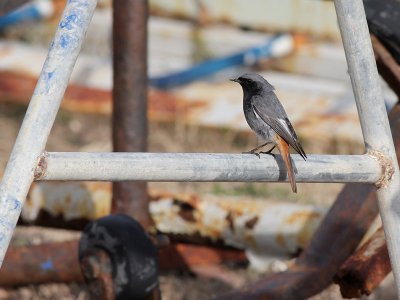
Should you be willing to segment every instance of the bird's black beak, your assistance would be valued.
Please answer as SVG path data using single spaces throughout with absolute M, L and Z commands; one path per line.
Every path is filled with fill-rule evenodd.
M 239 83 L 239 82 L 238 78 L 232 78 L 234 79 L 230 79 L 230 81 L 236 82 Z

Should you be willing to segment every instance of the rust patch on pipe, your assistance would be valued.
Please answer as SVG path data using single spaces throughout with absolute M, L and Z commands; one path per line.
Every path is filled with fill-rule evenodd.
M 259 219 L 259 217 L 258 216 L 254 216 L 254 217 L 250 219 L 245 222 L 245 227 L 248 229 L 253 229 L 257 223 Z
M 373 234 L 373 236 L 344 263 L 334 278 L 334 282 L 340 285 L 341 294 L 345 298 L 357 298 L 363 295 L 370 295 L 371 293 L 388 274 L 391 270 L 390 262 L 383 229 L 382 227 Z
M 366 154 L 377 160 L 382 169 L 381 176 L 375 184 L 375 185 L 378 189 L 386 187 L 390 181 L 394 173 L 394 169 L 392 161 L 384 154 L 382 152 L 373 150 L 368 150 Z
M 378 70 L 380 74 L 384 79 L 390 87 L 396 94 L 400 98 L 400 67 L 389 51 L 385 47 L 379 40 L 377 37 L 371 34 L 371 39 L 374 52 L 376 60 Z
M 247 259 L 245 254 L 243 251 L 234 249 L 210 247 L 200 245 L 180 244 L 176 244 L 160 248 L 158 256 L 160 269 L 166 270 L 177 269 L 190 269 L 195 266 L 219 264 L 228 262 L 243 263 L 247 263 Z
M 17 286 L 31 284 L 37 284 L 47 282 L 69 282 L 73 281 L 82 282 L 83 280 L 78 262 L 78 241 L 69 241 L 67 242 L 42 244 L 33 246 L 11 247 L 8 250 L 2 267 L 0 271 L 0 284 L 2 287 L 9 286 Z
M 289 217 L 284 221 L 289 224 L 293 224 L 297 222 L 302 221 L 308 220 L 313 218 L 318 219 L 320 218 L 320 214 L 315 212 L 306 212 L 302 211 L 304 212 L 295 212 Z
M 39 157 L 37 166 L 36 167 L 34 171 L 34 180 L 40 180 L 45 175 L 47 168 L 47 160 L 48 154 L 45 150 Z
M 178 215 L 184 219 L 185 220 L 192 223 L 196 222 L 195 213 L 195 208 L 189 203 L 188 203 L 174 199 L 173 202 L 173 204 L 178 206 L 179 208 Z
M 233 232 L 235 232 L 234 218 L 232 214 L 232 212 L 229 212 L 227 216 L 226 215 L 226 220 L 228 223 L 228 225 L 229 229 Z
M 82 273 L 85 279 L 85 282 L 89 290 L 92 299 L 115 300 L 115 294 L 113 285 L 111 261 L 109 255 L 103 250 L 98 249 L 90 255 L 83 257 L 80 264 Z

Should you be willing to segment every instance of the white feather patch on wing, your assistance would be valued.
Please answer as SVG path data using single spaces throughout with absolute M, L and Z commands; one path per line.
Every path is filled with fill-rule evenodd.
M 258 119 L 259 119 L 265 123 L 264 121 L 258 114 L 254 108 L 254 106 L 252 106 L 252 109 L 257 118 Z
M 281 125 L 282 123 L 282 127 L 291 137 L 292 135 L 292 133 L 291 133 L 285 120 L 280 118 L 276 119 L 278 120 Z

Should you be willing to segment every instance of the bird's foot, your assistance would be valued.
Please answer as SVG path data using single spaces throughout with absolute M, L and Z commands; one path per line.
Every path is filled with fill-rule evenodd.
M 260 160 L 260 154 L 257 152 L 253 150 L 245 152 L 242 152 L 242 154 L 253 154 L 256 155 Z M 262 153 L 261 151 L 260 153 Z
M 258 152 L 261 154 L 267 154 L 272 156 L 275 157 L 275 154 L 270 151 L 265 151 L 267 152 Z
M 260 152 L 258 153 L 264 154 L 268 154 L 273 156 L 274 158 L 275 156 L 276 155 L 271 152 L 275 149 L 276 146 L 273 146 L 272 148 L 265 152 Z

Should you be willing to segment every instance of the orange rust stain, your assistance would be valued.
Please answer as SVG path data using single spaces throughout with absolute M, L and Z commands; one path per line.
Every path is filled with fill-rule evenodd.
M 149 116 L 158 120 L 167 120 L 176 119 L 177 116 L 186 116 L 190 113 L 196 109 L 204 107 L 208 104 L 205 101 L 199 100 L 188 102 L 175 96 L 174 94 L 166 92 L 154 90 L 149 90 Z
M 297 241 L 298 245 L 302 246 L 303 247 L 307 246 L 310 240 L 310 238 L 315 230 L 315 228 L 311 228 L 306 226 L 305 225 L 299 233 L 298 232 Z
M 108 90 L 87 87 L 74 84 L 70 84 L 67 89 L 61 107 L 68 110 L 76 112 L 110 114 L 112 109 L 112 93 Z M 171 93 L 160 91 L 150 89 L 148 94 L 149 108 L 149 116 L 158 120 L 167 120 L 176 119 L 176 116 L 185 116 L 196 109 L 204 107 L 208 104 L 201 100 L 197 100 L 189 102 L 184 101 Z M 19 103 L 27 104 L 33 93 L 37 82 L 37 78 L 16 72 L 0 71 L 0 101 Z
M 311 212 L 299 211 L 301 212 L 296 212 L 290 215 L 283 223 L 292 224 L 299 222 L 303 222 L 308 221 L 308 220 L 313 218 L 318 219 L 321 217 L 320 213 L 315 212 Z
M 248 229 L 253 229 L 254 227 L 257 223 L 259 219 L 259 217 L 257 216 L 255 216 L 249 220 L 245 222 L 245 227 Z
M 283 234 L 281 233 L 277 233 L 275 239 L 277 244 L 281 246 L 282 247 L 286 247 L 286 242 Z
M 250 247 L 255 248 L 257 245 L 256 239 L 253 235 L 246 233 L 245 233 L 243 237 L 244 239 Z

